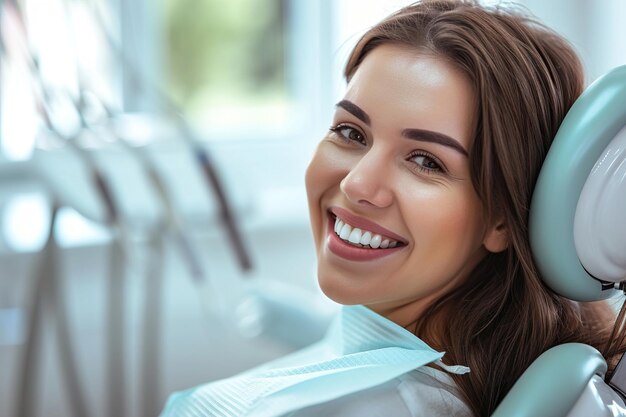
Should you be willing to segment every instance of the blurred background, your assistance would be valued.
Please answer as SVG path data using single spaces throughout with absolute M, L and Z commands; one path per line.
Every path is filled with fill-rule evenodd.
M 335 306 L 320 295 L 315 278 L 315 254 L 309 230 L 303 175 L 315 145 L 327 130 L 335 104 L 345 86 L 340 74 L 350 48 L 366 28 L 410 0 L 0 0 L 0 416 L 156 416 L 171 392 L 230 375 L 319 339 Z M 626 59 L 626 2 L 619 0 L 528 0 L 518 2 L 572 42 L 584 59 L 588 83 Z

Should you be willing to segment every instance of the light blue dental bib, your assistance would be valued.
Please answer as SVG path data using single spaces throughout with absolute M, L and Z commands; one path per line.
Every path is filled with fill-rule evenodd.
M 451 373 L 463 374 L 469 372 L 469 368 L 462 366 L 448 366 L 441 363 L 444 352 L 437 352 L 410 332 L 363 306 L 344 306 L 330 328 L 324 339 L 308 348 L 233 377 L 210 383 L 184 392 L 173 394 L 160 417 L 198 417 L 202 416 L 229 417 L 278 417 L 295 410 L 322 403 L 387 382 L 401 375 L 433 362 Z

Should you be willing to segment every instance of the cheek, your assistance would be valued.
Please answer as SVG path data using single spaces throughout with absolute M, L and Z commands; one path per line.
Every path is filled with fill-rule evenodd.
M 349 171 L 349 163 L 348 158 L 343 157 L 341 151 L 337 150 L 336 147 L 323 141 L 317 148 L 311 161 L 306 171 L 305 180 L 309 205 L 314 204 L 322 195 L 327 190 L 335 186 L 338 187 L 341 181 Z
M 316 192 L 319 187 L 318 182 L 320 167 L 320 162 L 316 151 L 307 168 L 305 174 L 305 183 L 307 195 L 310 205 L 313 196 Z
M 330 152 L 327 145 L 321 143 L 318 147 L 306 171 L 305 180 L 311 225 L 315 239 L 319 242 L 323 227 L 321 223 L 324 217 L 321 212 L 321 206 L 322 198 L 329 189 L 333 189 L 334 185 L 338 185 L 341 180 L 340 170 L 338 169 L 337 162 Z
M 308 201 L 310 209 L 316 206 L 322 191 L 324 181 L 323 177 L 325 173 L 323 168 L 324 164 L 323 158 L 320 157 L 318 149 L 315 153 L 307 168 L 305 175 L 305 183 Z
M 474 193 L 469 190 L 450 188 L 435 188 L 430 190 L 423 189 L 412 196 L 412 209 L 408 223 L 418 244 L 430 246 L 438 252 L 446 253 L 450 251 L 456 252 L 460 255 L 471 252 L 483 241 L 484 225 L 482 214 L 482 207 Z

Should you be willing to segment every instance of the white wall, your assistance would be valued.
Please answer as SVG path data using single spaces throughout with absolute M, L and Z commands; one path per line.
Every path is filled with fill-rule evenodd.
M 538 18 L 572 42 L 581 55 L 586 69 L 588 84 L 614 67 L 626 64 L 626 43 L 622 40 L 626 38 L 626 2 L 619 0 L 605 0 L 601 1 L 585 0 L 554 0 L 550 1 L 536 0 L 522 0 L 521 3 L 527 6 Z

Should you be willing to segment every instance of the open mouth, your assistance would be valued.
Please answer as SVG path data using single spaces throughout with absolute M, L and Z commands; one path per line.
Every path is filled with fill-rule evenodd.
M 388 249 L 405 246 L 403 242 L 373 231 L 351 225 L 348 221 L 341 218 L 334 213 L 330 212 L 331 220 L 334 220 L 334 232 L 342 241 L 358 248 L 371 249 Z

